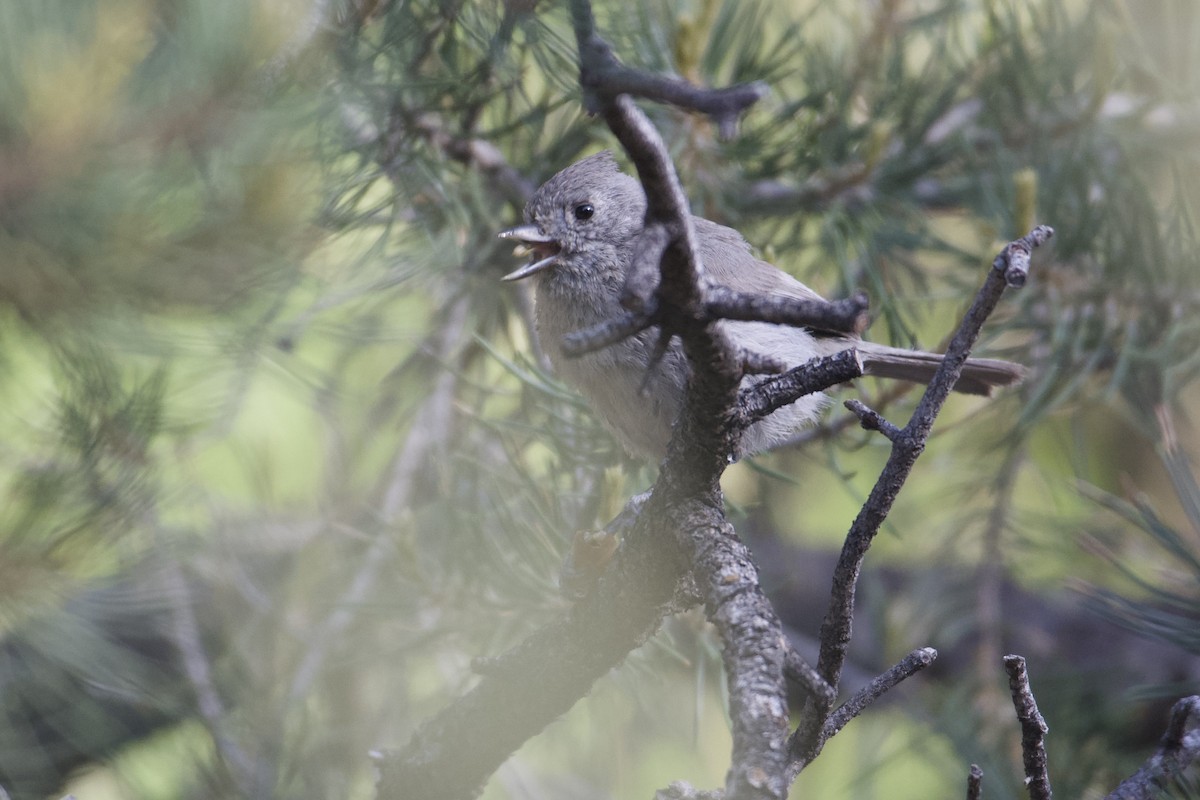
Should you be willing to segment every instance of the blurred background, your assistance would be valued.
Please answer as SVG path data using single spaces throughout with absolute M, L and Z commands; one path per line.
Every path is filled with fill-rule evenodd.
M 472 685 L 471 659 L 500 653 L 567 608 L 556 575 L 573 532 L 597 527 L 653 478 L 655 466 L 633 462 L 547 369 L 531 331 L 531 297 L 497 279 L 519 263 L 494 233 L 517 222 L 527 194 L 561 167 L 615 142 L 601 123 L 582 114 L 566 4 L 517 0 L 43 0 L 0 5 L 0 787 L 21 798 L 371 798 L 371 749 L 403 745 L 419 724 Z M 938 647 L 940 660 L 846 729 L 795 785 L 796 796 L 909 798 L 960 795 L 970 762 L 981 764 L 988 798 L 1021 796 L 1019 739 L 999 658 L 1021 652 L 1050 730 L 1051 777 L 1062 797 L 1101 797 L 1154 750 L 1174 698 L 1200 691 L 1200 493 L 1196 479 L 1200 352 L 1200 8 L 1188 0 L 1061 2 L 1057 0 L 655 0 L 595 4 L 601 30 L 627 64 L 712 85 L 762 79 L 772 90 L 726 142 L 704 118 L 648 106 L 668 141 L 696 212 L 740 228 L 757 250 L 828 296 L 869 291 L 875 341 L 940 348 L 1001 245 L 1043 222 L 1058 230 L 1024 289 L 1009 296 L 987 328 L 979 351 L 1030 365 L 1029 381 L 995 399 L 952 398 L 867 565 L 849 683 L 865 680 L 917 646 Z M 495 775 L 484 798 L 644 798 L 673 780 L 720 785 L 729 755 L 719 651 L 701 615 L 680 616 Z M 833 556 L 885 458 L 884 439 L 860 431 L 840 405 L 789 449 L 733 466 L 724 480 L 736 525 L 757 553 L 767 586 L 800 650 L 810 648 L 827 600 Z M 917 393 L 865 380 L 843 391 L 904 422 Z M 1200 797 L 1195 771 L 1173 796 Z

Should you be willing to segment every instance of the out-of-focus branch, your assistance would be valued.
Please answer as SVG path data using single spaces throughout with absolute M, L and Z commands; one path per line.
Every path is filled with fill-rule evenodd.
M 1159 797 L 1173 779 L 1177 778 L 1194 762 L 1200 758 L 1200 696 L 1193 695 L 1179 700 L 1173 707 L 1168 725 L 1157 752 L 1135 773 L 1119 785 L 1105 800 L 1152 800 Z M 1189 723 L 1194 727 L 1188 731 Z
M 161 579 L 165 595 L 170 605 L 173 639 L 178 651 L 180 667 L 195 693 L 197 708 L 213 741 L 216 752 L 230 774 L 235 786 L 240 790 L 249 793 L 255 781 L 256 769 L 254 762 L 227 730 L 225 705 L 214 681 L 211 661 L 203 641 L 201 627 L 197 618 L 191 589 L 178 562 L 170 562 L 165 566 Z
M 567 710 L 590 690 L 591 684 L 619 663 L 655 630 L 671 602 L 677 582 L 686 569 L 673 536 L 655 526 L 662 514 L 649 509 L 632 519 L 632 527 L 624 533 L 620 554 L 598 581 L 596 589 L 579 601 L 563 619 L 538 631 L 508 653 L 487 661 L 478 685 L 419 728 L 405 748 L 379 755 L 379 799 L 461 800 L 476 796 L 481 786 L 514 750 Z M 628 524 L 631 515 L 621 514 L 615 524 Z

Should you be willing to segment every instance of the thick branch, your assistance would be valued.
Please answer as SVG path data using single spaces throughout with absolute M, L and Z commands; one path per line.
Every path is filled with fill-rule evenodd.
M 749 552 L 717 508 L 713 517 L 722 520 L 718 528 L 702 523 L 699 527 L 684 523 L 679 530 L 692 544 L 696 559 L 693 569 L 705 598 L 709 619 L 714 623 L 724 647 L 723 654 L 729 692 L 729 711 L 735 730 L 731 765 L 726 782 L 726 795 L 731 798 L 766 797 L 781 798 L 787 795 L 780 754 L 785 753 L 788 724 L 787 694 L 781 690 L 786 648 L 779 621 L 770 602 L 759 586 L 758 574 Z
M 725 521 L 718 480 L 727 464 L 737 437 L 729 424 L 741 376 L 741 360 L 718 326 L 703 319 L 703 288 L 690 214 L 664 145 L 656 130 L 627 96 L 604 105 L 605 118 L 637 166 L 648 199 L 647 226 L 657 221 L 676 234 L 663 250 L 658 292 L 664 336 L 678 335 L 694 368 L 679 428 L 673 437 L 654 492 L 672 504 L 670 525 L 676 532 L 722 641 L 729 692 L 734 744 L 732 762 L 726 781 L 727 798 L 774 800 L 786 796 L 784 777 L 787 727 L 786 685 L 783 676 L 784 649 L 780 624 L 762 590 L 748 552 Z
M 635 258 L 634 273 L 624 290 L 625 302 L 645 308 L 654 279 L 653 259 L 660 255 L 655 305 L 661 329 L 660 342 L 678 335 L 693 369 L 680 423 L 672 438 L 652 497 L 667 503 L 668 518 L 723 642 L 733 734 L 733 756 L 725 787 L 725 796 L 739 800 L 781 800 L 786 794 L 784 775 L 788 721 L 784 672 L 784 642 L 779 622 L 761 589 L 750 555 L 724 518 L 719 483 L 737 437 L 730 423 L 742 374 L 742 359 L 718 326 L 704 317 L 705 289 L 690 210 L 666 148 L 658 132 L 627 95 L 600 95 L 599 109 L 635 165 L 647 199 L 644 245 L 649 251 Z M 594 61 L 612 57 L 595 35 L 587 2 L 573 2 L 586 91 Z
M 1022 733 L 1021 747 L 1028 791 L 1031 800 L 1051 800 L 1052 795 L 1047 768 L 1047 758 L 1044 741 L 1049 729 L 1038 709 L 1030 687 L 1024 658 L 1015 654 L 1004 657 L 1004 665 L 1009 677 L 1010 690 Z

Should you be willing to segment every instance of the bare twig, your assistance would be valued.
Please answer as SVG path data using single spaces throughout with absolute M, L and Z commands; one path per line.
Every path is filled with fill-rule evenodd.
M 966 800 L 981 800 L 982 796 L 982 785 L 983 771 L 978 765 L 972 764 L 969 771 L 967 785 Z
M 742 293 L 722 286 L 713 286 L 708 289 L 706 297 L 706 312 L 709 318 L 769 322 L 801 327 L 813 327 L 821 330 L 857 334 L 865 330 L 868 320 L 867 316 L 868 300 L 865 294 L 859 292 L 852 297 L 836 301 L 828 301 L 821 299 L 805 299 L 772 295 Z
M 801 686 L 810 694 L 818 697 L 831 706 L 836 699 L 836 692 L 804 658 L 785 639 L 785 677 Z
M 1032 250 L 1049 240 L 1053 235 L 1053 229 L 1041 224 L 1024 237 L 1008 244 L 995 259 L 993 268 L 1003 273 L 1007 285 L 1014 287 L 1022 287 L 1026 282 L 1030 265 Z
M 606 101 L 620 94 L 634 95 L 706 114 L 716 122 L 721 136 L 728 137 L 734 133 L 739 115 L 768 93 L 767 86 L 759 81 L 716 90 L 697 87 L 683 80 L 664 77 L 625 67 L 617 59 L 610 45 L 597 34 L 590 1 L 576 0 L 570 4 L 580 57 L 580 82 L 584 92 L 584 105 L 591 114 L 601 111 Z
M 228 732 L 225 719 L 226 709 L 213 679 L 211 663 L 204 644 L 188 582 L 177 562 L 171 561 L 162 579 L 169 583 L 165 593 L 169 598 L 171 612 L 173 640 L 178 650 L 182 667 L 196 697 L 197 708 L 212 739 L 217 753 L 239 790 L 249 792 L 254 783 L 256 770 L 254 762 Z
M 564 337 L 562 344 L 563 353 L 571 357 L 576 357 L 608 347 L 656 324 L 656 316 L 652 313 L 629 312 L 624 315 L 584 330 L 575 332 Z
M 1200 758 L 1200 726 L 1188 731 L 1189 724 L 1200 725 L 1200 696 L 1193 695 L 1179 700 L 1173 707 L 1168 725 L 1157 752 L 1135 773 L 1119 785 L 1105 800 L 1149 800 L 1160 797 L 1172 780 L 1178 777 L 1195 761 Z
M 838 708 L 825 722 L 821 734 L 823 740 L 827 741 L 843 728 L 849 721 L 859 715 L 872 703 L 902 681 L 933 663 L 937 656 L 937 651 L 929 647 L 924 647 L 913 651 L 886 672 L 873 680 Z
M 1047 768 L 1047 759 L 1044 741 L 1048 726 L 1038 709 L 1030 687 L 1024 658 L 1016 655 L 1004 656 L 1004 665 L 1009 677 L 1009 684 L 1015 709 L 1022 731 L 1022 741 L 1021 745 L 1027 789 L 1031 800 L 1050 800 L 1052 795 Z
M 901 430 L 877 412 L 856 399 L 851 399 L 844 403 L 845 407 L 858 417 L 861 425 L 864 429 L 876 431 L 881 433 L 892 442 L 896 442 L 901 434 Z
M 856 349 L 848 349 L 829 356 L 815 358 L 779 376 L 761 381 L 743 390 L 739 395 L 737 411 L 730 423 L 739 431 L 766 417 L 778 409 L 793 402 L 799 398 L 854 379 L 862 375 L 863 365 Z
M 889 459 L 847 536 L 835 571 L 830 606 L 821 629 L 821 648 L 817 669 L 831 686 L 838 687 L 851 636 L 856 587 L 863 559 L 926 443 L 936 417 L 955 383 L 986 319 L 995 308 L 1008 284 L 1008 267 L 1012 255 L 1004 257 L 1005 266 L 989 270 L 985 281 L 951 341 L 944 358 L 907 425 L 895 435 Z M 792 758 L 791 773 L 798 773 L 821 748 L 821 732 L 828 709 L 821 709 L 810 699 L 801 725 L 793 735 L 789 744 Z M 1004 253 L 1036 246 L 1047 240 L 1054 231 L 1042 225 L 1028 236 L 1005 248 Z

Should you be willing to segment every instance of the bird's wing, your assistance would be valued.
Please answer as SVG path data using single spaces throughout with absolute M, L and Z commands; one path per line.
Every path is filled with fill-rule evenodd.
M 801 282 L 770 264 L 755 258 L 748 243 L 736 230 L 699 217 L 692 217 L 706 274 L 712 282 L 740 292 L 782 295 L 804 299 L 821 299 L 819 295 Z

